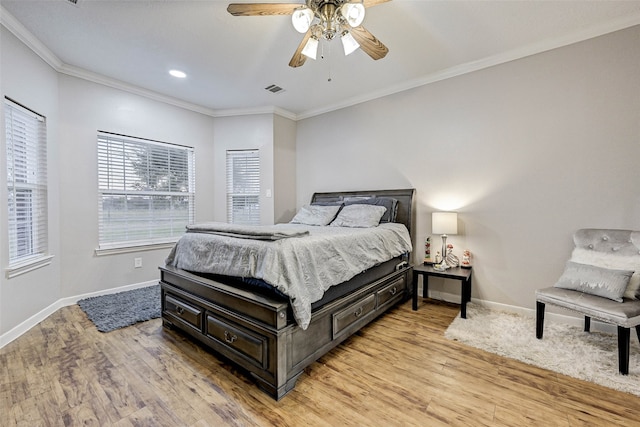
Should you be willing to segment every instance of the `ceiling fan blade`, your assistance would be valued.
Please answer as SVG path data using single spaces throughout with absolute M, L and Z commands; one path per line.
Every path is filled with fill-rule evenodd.
M 291 59 L 289 63 L 289 66 L 294 68 L 302 66 L 305 62 L 308 56 L 302 55 L 302 51 L 304 48 L 312 33 L 311 28 L 305 34 L 302 40 Z
M 392 0 L 363 0 L 363 4 L 365 8 L 371 7 L 380 4 L 391 1 Z
M 367 30 L 361 25 L 350 30 L 351 34 L 359 44 L 361 49 L 371 57 L 372 59 L 377 60 L 385 57 L 388 52 L 388 48 Z
M 235 16 L 255 16 L 278 15 L 289 15 L 293 14 L 294 10 L 304 5 L 304 3 L 230 3 L 227 9 L 229 13 Z

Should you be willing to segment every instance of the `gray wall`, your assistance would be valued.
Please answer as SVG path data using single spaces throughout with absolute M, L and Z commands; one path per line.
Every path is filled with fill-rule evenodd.
M 71 297 L 155 280 L 159 277 L 158 269 L 168 253 L 168 248 L 101 256 L 96 256 L 95 250 L 98 246 L 97 141 L 97 131 L 101 130 L 193 146 L 196 152 L 196 217 L 198 221 L 214 220 L 213 197 L 207 197 L 207 188 L 213 188 L 214 173 L 207 163 L 213 160 L 213 118 L 127 92 L 58 73 L 1 26 L 2 95 L 10 97 L 47 117 L 48 142 L 49 220 L 49 249 L 53 257 L 52 264 L 10 279 L 4 273 L 0 277 L 0 347 L 4 334 L 43 312 L 55 310 L 59 301 Z M 3 269 L 7 266 L 8 252 L 5 208 L 0 210 L 0 251 Z M 6 154 L 3 131 L 0 155 L 0 173 L 5 174 Z M 133 261 L 136 256 L 143 259 L 143 267 L 135 270 Z M 6 186 L 0 186 L 0 199 L 6 200 Z M 1 127 L 5 128 L 3 112 Z
M 260 114 L 237 117 L 211 117 L 118 89 L 86 80 L 58 73 L 1 25 L 2 93 L 46 116 L 48 129 L 49 221 L 50 252 L 53 256 L 52 264 L 10 279 L 0 275 L 0 346 L 60 306 L 74 302 L 74 297 L 155 281 L 159 277 L 158 266 L 163 264 L 170 247 L 97 256 L 95 250 L 98 246 L 97 131 L 105 131 L 192 146 L 196 153 L 196 221 L 226 221 L 225 154 L 227 149 L 260 148 L 263 211 L 262 223 L 273 224 L 276 214 L 280 219 L 295 212 L 295 122 L 272 114 Z M 7 266 L 8 252 L 6 222 L 6 210 L 0 209 L 0 251 L 3 269 Z M 4 131 L 0 138 L 0 174 L 6 174 Z M 134 268 L 134 258 L 142 258 L 143 268 Z M 0 198 L 6 200 L 6 186 L 0 186 Z M 275 188 L 275 181 L 281 182 L 279 190 Z M 271 190 L 272 196 L 266 197 L 266 189 Z M 279 166 L 278 173 L 274 171 L 276 160 Z M 0 125 L 4 129 L 3 113 Z
M 296 212 L 296 133 L 297 127 L 295 122 L 289 119 L 276 115 L 274 119 L 274 189 L 273 193 L 274 201 L 274 222 L 279 223 L 291 221 Z
M 36 55 L 28 49 L 8 31 L 0 25 L 0 83 L 2 94 L 0 110 L 0 142 L 0 176 L 2 176 L 0 188 L 0 198 L 3 202 L 0 209 L 0 255 L 2 271 L 0 275 L 0 334 L 15 326 L 60 298 L 61 292 L 60 272 L 61 264 L 60 249 L 59 214 L 58 163 L 59 159 L 58 128 L 59 117 L 58 106 L 58 75 Z M 8 264 L 7 208 L 6 167 L 6 157 L 4 113 L 4 96 L 9 97 L 46 117 L 47 121 L 48 157 L 48 170 L 49 250 L 54 256 L 50 265 L 8 280 L 4 270 Z
M 474 255 L 474 297 L 511 306 L 532 307 L 534 289 L 551 284 L 560 273 L 571 246 L 570 234 L 579 227 L 639 228 L 640 194 L 637 190 L 640 122 L 640 26 L 599 38 L 422 87 L 294 123 L 271 114 L 223 118 L 213 118 L 115 89 L 57 73 L 2 27 L 0 76 L 3 94 L 14 98 L 48 117 L 49 155 L 49 218 L 52 264 L 10 280 L 0 275 L 0 336 L 63 298 L 156 279 L 167 249 L 96 257 L 97 235 L 96 131 L 104 130 L 196 146 L 197 221 L 224 220 L 224 152 L 226 148 L 260 147 L 266 173 L 264 188 L 273 191 L 265 223 L 287 219 L 317 191 L 416 187 L 418 198 L 416 252 L 420 259 L 424 239 L 430 232 L 430 213 L 435 210 L 457 210 L 460 214 L 460 235 L 449 238 L 458 253 L 467 247 Z M 0 255 L 7 260 L 6 213 L 0 209 Z M 133 257 L 143 257 L 143 269 L 133 269 Z M 434 280 L 435 290 L 458 291 Z M 4 144 L 0 153 L 0 173 L 4 173 Z M 0 198 L 6 200 L 6 188 L 0 188 Z
M 214 177 L 212 169 L 206 165 L 213 157 L 213 119 L 209 116 L 196 113 L 88 81 L 60 74 L 59 82 L 60 98 L 59 108 L 60 114 L 60 205 L 61 213 L 60 228 L 62 235 L 60 253 L 62 260 L 62 295 L 71 296 L 143 282 L 159 277 L 157 267 L 163 264 L 169 248 L 119 254 L 96 256 L 95 251 L 98 245 L 97 130 L 180 144 L 194 147 L 196 155 L 196 218 L 201 221 L 213 219 L 213 199 L 206 194 L 206 189 L 213 187 Z M 135 257 L 142 258 L 143 268 L 134 268 Z
M 471 250 L 474 263 L 474 297 L 500 304 L 533 308 L 535 288 L 552 285 L 561 273 L 572 246 L 571 233 L 578 228 L 589 227 L 640 229 L 640 167 L 640 26 L 425 86 L 298 122 L 297 149 L 298 204 L 306 202 L 314 191 L 413 187 L 417 189 L 417 231 L 415 240 L 417 260 L 423 256 L 424 239 L 431 233 L 430 212 L 449 209 L 459 212 L 460 235 L 448 238 L 459 257 L 463 249 Z M 458 281 L 445 284 L 434 279 L 434 290 L 459 294 Z M 434 236 L 433 240 L 437 246 L 441 237 Z

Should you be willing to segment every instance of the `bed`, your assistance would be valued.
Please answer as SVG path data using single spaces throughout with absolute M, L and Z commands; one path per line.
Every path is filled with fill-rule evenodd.
M 175 261 L 181 254 L 180 249 L 175 249 L 160 270 L 160 281 L 162 292 L 162 320 L 165 327 L 177 330 L 206 345 L 218 355 L 227 359 L 253 377 L 260 388 L 277 400 L 293 389 L 304 369 L 361 328 L 398 303 L 409 298 L 411 270 L 408 252 L 398 254 L 387 260 L 376 264 L 350 278 L 332 286 L 324 286 L 320 299 L 315 296 L 309 301 L 308 312 L 298 304 L 302 297 L 291 298 L 283 294 L 281 286 L 271 286 L 261 277 L 247 279 L 241 270 L 228 269 L 237 276 L 210 272 Z M 379 224 L 380 232 L 403 225 L 409 233 L 409 241 L 413 229 L 414 189 L 315 193 L 310 205 L 324 206 L 359 203 L 383 198 L 396 200 L 394 224 Z M 281 244 L 295 244 L 297 240 L 313 237 L 287 237 Z M 254 266 L 251 275 L 264 269 Z M 257 248 L 265 244 L 251 241 Z M 268 283 L 272 279 L 265 273 Z M 294 281 L 303 276 L 294 276 Z

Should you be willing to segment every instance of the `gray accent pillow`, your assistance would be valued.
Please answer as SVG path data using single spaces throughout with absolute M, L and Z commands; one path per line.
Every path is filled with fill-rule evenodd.
M 564 272 L 558 281 L 554 286 L 559 288 L 575 290 L 581 292 L 606 298 L 619 302 L 623 302 L 623 295 L 634 271 L 609 269 L 567 261 Z
M 397 206 L 398 200 L 394 198 L 384 197 L 371 197 L 373 198 L 359 199 L 349 200 L 345 200 L 344 204 L 346 206 L 354 204 L 365 204 L 370 205 L 383 206 L 387 209 L 380 221 L 381 223 L 388 222 L 396 222 Z
M 386 213 L 386 207 L 382 206 L 359 204 L 350 205 L 344 206 L 336 218 L 330 225 L 334 226 L 360 228 L 368 228 L 377 226 L 380 222 L 381 218 Z
M 307 205 L 302 207 L 290 222 L 291 223 L 310 225 L 324 226 L 330 224 L 331 222 L 336 216 L 341 207 L 340 205 L 327 206 L 317 205 Z

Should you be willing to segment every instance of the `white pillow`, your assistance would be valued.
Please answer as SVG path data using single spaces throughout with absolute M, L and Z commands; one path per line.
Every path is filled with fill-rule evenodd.
M 357 204 L 345 206 L 339 213 L 335 220 L 329 225 L 334 226 L 360 228 L 368 228 L 377 226 L 388 208 L 381 206 Z
M 572 254 L 571 261 L 582 264 L 586 264 L 608 269 L 623 270 L 630 270 L 634 272 L 630 279 L 623 296 L 630 299 L 638 299 L 637 295 L 640 288 L 640 256 L 620 256 L 613 253 L 609 254 L 581 248 L 575 248 Z
M 341 206 L 306 205 L 302 207 L 290 222 L 291 223 L 324 226 L 330 224 L 333 219 L 335 218 L 337 213 Z

